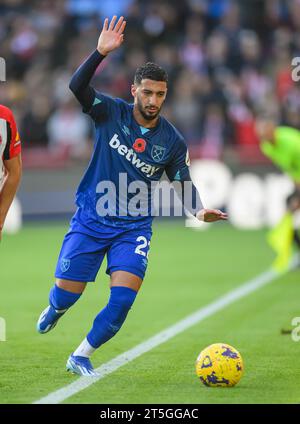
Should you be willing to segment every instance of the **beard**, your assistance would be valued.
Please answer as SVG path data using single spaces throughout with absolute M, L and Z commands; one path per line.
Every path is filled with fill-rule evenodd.
M 147 106 L 145 109 L 142 105 L 142 104 L 138 98 L 137 105 L 138 109 L 141 114 L 145 120 L 150 121 L 155 120 L 158 116 L 160 114 L 161 108 L 160 108 L 155 112 L 151 112 L 147 110 Z

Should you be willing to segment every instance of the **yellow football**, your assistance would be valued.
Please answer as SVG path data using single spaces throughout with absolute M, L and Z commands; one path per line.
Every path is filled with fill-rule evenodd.
M 241 379 L 244 369 L 243 361 L 241 355 L 236 349 L 229 345 L 224 343 L 217 343 L 209 346 L 202 350 L 196 361 L 196 373 L 204 385 L 211 387 L 231 387 L 236 385 Z

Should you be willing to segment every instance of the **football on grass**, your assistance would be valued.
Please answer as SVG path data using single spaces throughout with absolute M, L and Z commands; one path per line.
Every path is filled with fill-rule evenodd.
M 231 387 L 236 385 L 241 379 L 244 369 L 242 357 L 238 351 L 230 345 L 222 343 L 217 343 L 209 346 L 202 350 L 196 361 L 196 374 L 205 386 L 214 387 Z

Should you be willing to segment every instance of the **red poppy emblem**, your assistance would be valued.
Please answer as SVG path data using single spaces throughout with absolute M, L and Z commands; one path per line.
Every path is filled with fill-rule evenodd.
M 144 139 L 140 138 L 139 138 L 137 139 L 136 139 L 133 145 L 133 149 L 138 153 L 141 153 L 145 151 L 146 147 L 146 141 Z

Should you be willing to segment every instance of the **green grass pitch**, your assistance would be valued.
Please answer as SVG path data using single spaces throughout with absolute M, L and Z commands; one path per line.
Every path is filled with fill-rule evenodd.
M 146 403 L 300 403 L 300 343 L 292 341 L 291 335 L 280 335 L 281 328 L 289 326 L 292 318 L 300 315 L 300 287 L 299 270 L 295 270 L 233 304 L 117 370 L 91 386 L 68 399 L 64 403 Z M 1 244 L 0 291 L 0 316 L 6 319 L 8 341 L 0 342 L 1 373 L 0 384 L 0 403 L 31 403 L 72 382 L 78 378 L 65 372 L 65 364 L 69 355 L 85 336 L 96 314 L 106 303 L 109 294 L 108 277 L 102 268 L 95 284 L 91 283 L 81 299 L 63 318 L 51 333 L 40 336 L 35 329 L 36 321 L 41 311 L 47 304 L 49 290 L 53 283 L 53 271 L 67 225 L 27 225 L 17 236 L 4 236 Z M 93 365 L 97 367 L 133 347 L 266 270 L 274 257 L 266 244 L 264 231 L 237 231 L 227 224 L 216 223 L 207 231 L 194 231 L 184 228 L 183 223 L 155 223 L 151 245 L 149 266 L 144 284 L 122 329 L 111 341 L 99 349 L 93 357 Z M 196 377 L 194 367 L 196 357 L 203 348 L 214 342 L 228 343 L 238 349 L 243 357 L 246 373 L 235 388 L 206 388 Z

